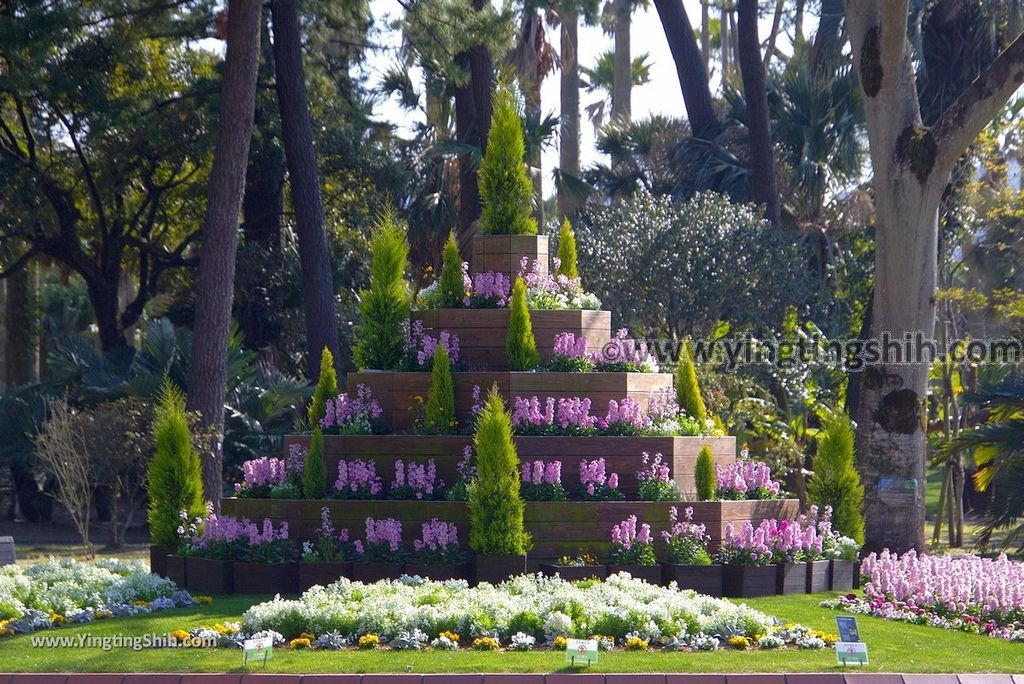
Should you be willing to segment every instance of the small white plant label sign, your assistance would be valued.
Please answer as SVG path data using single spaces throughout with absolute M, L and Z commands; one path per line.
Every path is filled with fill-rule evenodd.
M 850 665 L 865 666 L 868 664 L 868 655 L 866 643 L 860 642 L 844 642 L 840 641 L 835 644 L 835 648 L 837 657 L 837 663 L 844 666 Z
M 272 657 L 273 647 L 273 637 L 270 636 L 261 638 L 244 640 L 243 645 L 243 665 L 247 664 L 251 661 L 261 661 L 265 664 L 267 660 Z
M 598 658 L 598 640 L 568 639 L 566 650 L 566 661 L 573 665 L 581 664 L 585 664 L 589 665 L 597 662 Z

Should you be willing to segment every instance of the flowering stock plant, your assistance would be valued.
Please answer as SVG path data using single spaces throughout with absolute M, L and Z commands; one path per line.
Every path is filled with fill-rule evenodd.
M 635 474 L 638 481 L 638 499 L 642 501 L 675 501 L 679 499 L 679 492 L 677 484 L 671 477 L 670 470 L 660 453 L 651 458 L 645 451 L 642 455 L 642 462 L 645 466 Z
M 771 565 L 774 561 L 770 531 L 766 525 L 769 521 L 765 520 L 756 528 L 748 521 L 743 523 L 739 531 L 735 530 L 735 525 L 731 522 L 727 523 L 724 535 L 716 559 L 720 564 L 762 566 Z
M 602 417 L 591 413 L 592 405 L 589 398 L 571 397 L 554 398 L 549 396 L 543 402 L 535 395 L 528 398 L 518 396 L 514 398 L 512 417 L 513 427 L 518 435 L 562 435 L 585 436 L 598 434 L 616 436 L 664 436 L 682 434 L 700 434 L 703 430 L 698 424 L 681 413 L 673 400 L 656 395 L 649 400 L 647 409 L 631 397 L 609 401 L 606 414 Z
M 474 459 L 474 454 L 472 446 L 468 445 L 463 450 L 463 455 L 456 467 L 459 476 L 457 480 L 445 494 L 445 498 L 450 501 L 468 501 L 468 489 L 469 485 L 476 476 L 476 467 Z
M 417 562 L 424 564 L 456 565 L 465 561 L 466 556 L 459 544 L 457 526 L 453 523 L 446 523 L 435 518 L 423 523 L 421 529 L 421 538 L 413 541 L 414 549 Z
M 488 271 L 475 274 L 472 280 L 472 291 L 470 297 L 470 306 L 477 308 L 503 308 L 508 306 L 512 287 L 512 280 L 504 272 Z
M 413 462 L 406 464 L 400 459 L 395 461 L 395 476 L 389 491 L 391 498 L 398 499 L 431 500 L 439 497 L 443 492 L 444 482 L 436 477 L 436 465 L 434 459 L 430 459 L 426 464 Z
M 288 522 L 282 522 L 279 528 L 275 531 L 272 521 L 268 518 L 263 521 L 262 528 L 249 522 L 248 534 L 248 548 L 244 560 L 260 563 L 278 563 L 295 561 L 295 547 L 289 539 Z M 242 523 L 248 523 L 244 519 Z
M 581 488 L 581 498 L 588 500 L 604 501 L 621 500 L 625 498 L 623 494 L 619 489 L 619 479 L 617 473 L 607 474 L 606 460 L 602 457 L 589 461 L 581 459 L 579 467 L 579 477 Z
M 682 565 L 710 565 L 712 560 L 707 548 L 710 539 L 704 524 L 693 523 L 693 507 L 686 507 L 683 520 L 679 519 L 677 507 L 673 506 L 670 510 L 671 528 L 667 531 L 662 531 L 662 537 L 666 543 L 667 551 L 666 559 L 671 563 Z
M 189 537 L 183 552 L 187 555 L 218 560 L 265 562 L 286 562 L 294 559 L 294 550 L 288 538 L 288 525 L 284 521 L 276 531 L 270 518 L 264 520 L 262 527 L 244 518 L 240 520 L 231 516 L 219 516 L 210 510 L 206 517 L 190 521 L 187 531 Z
M 383 484 L 381 478 L 377 475 L 374 461 L 370 460 L 340 460 L 338 466 L 338 475 L 334 487 L 335 491 L 334 496 L 340 499 L 370 499 L 379 497 L 383 491 Z
M 573 332 L 563 332 L 556 335 L 553 342 L 553 350 L 548 363 L 548 370 L 559 372 L 588 372 L 593 371 L 595 367 L 592 355 L 588 350 L 588 341 L 586 337 L 577 338 Z
M 365 522 L 365 530 L 366 536 L 362 551 L 362 560 L 369 562 L 399 563 L 405 560 L 406 554 L 402 539 L 402 523 L 392 518 L 378 520 L 368 517 Z
M 744 449 L 739 460 L 724 466 L 716 464 L 716 473 L 718 486 L 717 493 L 718 498 L 728 500 L 757 499 L 769 499 L 778 498 L 781 491 L 781 483 L 772 480 L 770 466 L 751 460 L 748 452 Z
M 592 360 L 597 370 L 607 372 L 632 372 L 653 373 L 658 372 L 659 368 L 656 358 L 648 349 L 646 342 L 630 338 L 628 329 L 622 328 L 617 330 L 612 340 L 599 351 L 593 354 Z
M 407 322 L 402 323 L 405 337 L 403 359 L 400 369 L 410 371 L 427 371 L 432 369 L 434 356 L 438 348 L 443 348 L 448 352 L 453 368 L 458 366 L 460 350 L 459 338 L 456 334 L 441 330 L 436 338 L 424 331 L 424 323 L 420 320 L 416 320 L 411 323 Z
M 517 434 L 538 435 L 558 434 L 573 435 L 589 435 L 596 434 L 600 420 L 590 413 L 591 403 L 588 398 L 581 399 L 577 397 L 555 399 L 549 396 L 542 406 L 537 396 L 527 398 L 515 397 L 512 415 L 512 425 Z
M 325 405 L 325 413 L 320 422 L 321 427 L 326 431 L 334 432 L 345 435 L 372 434 L 381 430 L 381 419 L 384 413 L 379 404 L 373 397 L 370 388 L 363 384 L 358 384 L 356 397 L 350 397 L 347 392 L 339 394 L 334 400 L 328 399 Z
M 752 565 L 766 565 L 774 563 L 794 563 L 811 561 L 823 558 L 823 539 L 814 525 L 803 525 L 797 521 L 765 519 L 755 529 L 749 521 L 744 523 L 738 533 L 733 523 L 728 523 L 718 556 L 720 562 L 727 564 Z
M 612 547 L 610 554 L 610 563 L 621 565 L 641 565 L 648 566 L 655 565 L 657 561 L 654 550 L 650 525 L 645 523 L 638 525 L 638 519 L 636 515 L 632 515 L 613 527 L 611 535 Z
M 546 462 L 539 460 L 531 462 L 522 462 L 520 467 L 521 473 L 521 493 L 524 500 L 531 501 L 565 501 L 566 493 L 561 481 L 562 461 L 555 460 Z
M 579 278 L 571 278 L 557 273 L 561 260 L 552 258 L 553 273 L 543 273 L 540 264 L 536 261 L 531 265 L 528 257 L 522 258 L 518 275 L 524 279 L 527 289 L 527 303 L 530 309 L 566 310 L 571 309 L 583 309 L 596 310 L 601 308 L 601 302 L 596 296 L 584 290 Z
M 235 492 L 241 498 L 269 498 L 274 489 L 284 484 L 288 478 L 286 460 L 269 457 L 263 457 L 246 461 L 242 464 L 243 481 L 234 485 Z
M 321 511 L 321 524 L 315 534 L 315 540 L 303 542 L 302 561 L 310 563 L 338 563 L 353 559 L 356 555 L 354 546 L 350 540 L 348 528 L 338 532 L 331 521 L 329 508 L 323 507 Z

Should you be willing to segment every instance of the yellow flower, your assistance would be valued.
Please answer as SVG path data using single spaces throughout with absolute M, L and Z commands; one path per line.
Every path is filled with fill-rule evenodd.
M 811 636 L 816 636 L 826 643 L 827 646 L 831 646 L 838 642 L 840 638 L 838 634 L 826 632 L 821 630 L 815 630 L 811 632 Z
M 358 648 L 365 650 L 371 650 L 379 648 L 380 644 L 380 639 L 378 635 L 374 634 L 367 634 L 359 637 L 358 642 Z
M 452 642 L 459 643 L 460 641 L 460 636 L 457 634 L 450 631 L 442 631 L 439 636 L 447 639 Z
M 209 605 L 213 603 L 213 597 L 206 595 L 196 595 L 192 597 L 194 602 L 199 605 Z
M 311 639 L 305 638 L 298 638 L 292 639 L 289 643 L 289 648 L 293 650 L 308 649 L 311 645 Z
M 562 650 L 564 651 L 567 647 L 567 641 L 566 637 L 562 636 L 556 636 L 553 642 L 553 648 L 556 650 Z
M 8 620 L 0 620 L 0 637 L 8 635 L 8 630 L 7 632 L 6 626 L 12 621 Z
M 491 637 L 483 637 L 474 639 L 472 649 L 480 651 L 497 651 L 499 648 L 499 644 L 497 640 Z
M 50 615 L 50 619 L 53 626 L 57 626 L 66 624 L 67 620 L 65 616 L 58 613 L 53 613 Z
M 184 630 L 178 629 L 170 632 L 169 636 L 179 646 L 184 644 L 190 640 L 191 636 L 189 632 Z
M 751 646 L 751 641 L 748 637 L 740 635 L 735 635 L 728 638 L 728 645 L 733 648 L 740 650 L 745 650 Z
M 626 651 L 644 651 L 648 649 L 649 645 L 648 641 L 639 637 L 635 636 L 627 639 L 624 645 Z
M 103 609 L 99 609 L 94 612 L 94 618 L 98 620 L 101 619 L 108 619 L 113 617 L 113 613 L 111 611 Z

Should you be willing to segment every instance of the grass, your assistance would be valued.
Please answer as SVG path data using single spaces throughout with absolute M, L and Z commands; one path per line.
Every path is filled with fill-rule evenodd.
M 95 623 L 0 639 L 0 670 L 15 672 L 265 671 L 262 665 L 243 669 L 241 652 L 233 650 L 140 650 L 88 648 L 45 648 L 32 646 L 32 636 L 102 636 L 158 634 L 229 620 L 237 620 L 244 610 L 264 597 L 219 597 L 213 605 Z M 910 672 L 1020 672 L 1024 646 L 985 637 L 859 616 L 862 636 L 869 646 L 870 664 L 867 671 Z M 566 670 L 563 653 L 546 651 L 520 653 L 351 651 L 310 653 L 277 650 L 265 668 L 267 672 L 357 672 L 546 672 Z M 839 672 L 832 649 L 816 651 L 720 651 L 709 653 L 652 653 L 622 652 L 602 653 L 592 672 Z M 817 606 L 829 594 L 772 597 L 748 600 L 747 604 L 783 619 L 834 632 L 834 612 Z

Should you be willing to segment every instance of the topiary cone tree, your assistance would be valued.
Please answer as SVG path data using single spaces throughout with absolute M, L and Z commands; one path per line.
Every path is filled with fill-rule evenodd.
M 155 451 L 148 470 L 147 487 L 149 502 L 147 514 L 151 538 L 154 544 L 176 546 L 182 541 L 177 529 L 182 525 L 181 512 L 185 512 L 190 520 L 204 515 L 202 472 L 199 455 L 193 447 L 185 405 L 185 395 L 166 376 L 159 393 L 152 428 Z
M 524 525 L 524 503 L 520 493 L 520 462 L 512 436 L 511 419 L 495 386 L 491 390 L 477 419 L 474 437 L 474 447 L 476 454 L 477 474 L 469 487 L 470 532 L 468 545 L 476 554 L 493 555 L 524 555 L 532 543 Z
M 538 367 L 540 360 L 532 327 L 532 323 L 526 300 L 526 285 L 522 277 L 517 277 L 512 290 L 510 305 L 510 314 L 506 340 L 506 353 L 509 369 L 515 371 L 528 371 Z
M 691 343 L 688 338 L 680 345 L 680 353 L 675 375 L 675 382 L 678 405 L 690 416 L 696 419 L 703 425 L 707 419 L 707 411 L 704 403 L 696 373 L 696 368 Z
M 321 499 L 326 495 L 327 479 L 322 428 L 317 424 L 312 431 L 310 445 L 305 458 L 302 475 L 302 492 L 304 497 L 308 499 Z
M 408 319 L 411 302 L 410 287 L 404 276 L 409 250 L 405 227 L 390 206 L 381 213 L 374 227 L 370 242 L 371 259 L 369 288 L 361 292 L 360 315 L 353 352 L 356 365 L 361 369 L 393 369 L 399 366 L 404 352 L 403 323 Z
M 533 235 L 537 233 L 537 224 L 532 215 L 533 184 L 525 163 L 525 147 L 522 124 L 514 91 L 507 83 L 501 82 L 496 87 L 493 99 L 493 114 L 485 152 L 479 168 L 479 185 L 482 203 L 481 226 L 483 232 L 489 234 L 512 234 Z
M 713 455 L 709 446 L 706 443 L 699 451 L 695 466 L 695 484 L 698 500 L 705 501 L 714 500 L 717 492 L 717 478 Z
M 568 219 L 565 218 L 561 226 L 559 236 L 558 254 L 559 264 L 557 273 L 573 279 L 579 277 L 577 261 L 577 252 L 575 236 Z
M 455 431 L 457 424 L 455 409 L 454 386 L 450 357 L 446 348 L 439 345 L 434 354 L 431 375 L 431 383 L 425 409 L 425 428 L 427 432 L 434 434 L 449 434 Z
M 308 420 L 312 428 L 319 425 L 325 414 L 326 402 L 336 398 L 338 394 L 338 383 L 332 354 L 328 348 L 324 347 L 321 354 L 320 369 L 318 380 L 308 411 Z
M 832 525 L 835 530 L 863 544 L 865 539 L 865 524 L 863 516 L 864 487 L 855 466 L 855 443 L 854 432 L 849 419 L 843 414 L 837 414 L 827 418 L 817 438 L 817 448 L 812 464 L 814 474 L 808 486 L 808 502 L 822 507 L 831 506 L 833 510 Z
M 462 260 L 454 231 L 450 231 L 448 238 L 443 249 L 442 258 L 442 268 L 439 280 L 439 284 L 442 300 L 442 306 L 449 308 L 461 307 L 467 292 L 463 278 Z

